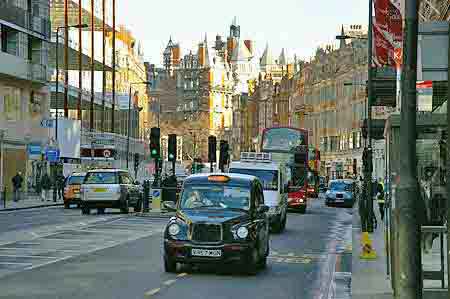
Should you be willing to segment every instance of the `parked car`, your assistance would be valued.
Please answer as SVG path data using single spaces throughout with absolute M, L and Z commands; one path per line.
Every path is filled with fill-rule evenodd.
M 87 173 L 83 172 L 75 172 L 70 175 L 66 180 L 65 185 L 63 197 L 64 204 L 64 208 L 68 209 L 69 208 L 70 208 L 74 205 L 78 207 L 79 209 L 81 201 L 80 194 L 80 188 L 83 181 Z
M 164 267 L 166 272 L 176 272 L 177 263 L 198 264 L 213 264 L 219 266 L 226 264 L 236 263 L 252 274 L 265 267 L 269 253 L 269 219 L 267 213 L 269 207 L 264 204 L 263 188 L 261 183 L 255 176 L 227 173 L 229 174 L 203 174 L 193 175 L 187 178 L 184 183 L 181 198 L 176 205 L 172 202 L 164 202 L 164 206 L 168 209 L 176 212 L 176 216 L 170 219 L 164 231 Z
M 328 206 L 338 206 L 352 207 L 355 201 L 355 184 L 353 180 L 347 179 L 338 179 L 336 180 L 332 180 L 330 181 L 328 189 L 325 194 L 325 204 Z
M 142 203 L 142 189 L 139 182 L 133 180 L 128 171 L 117 169 L 95 169 L 87 172 L 80 190 L 81 194 L 81 208 L 83 214 L 89 214 L 91 209 L 97 209 L 99 213 L 104 213 L 105 208 L 116 208 L 120 209 L 122 213 L 129 213 L 129 207 L 134 207 L 134 211 L 141 211 Z

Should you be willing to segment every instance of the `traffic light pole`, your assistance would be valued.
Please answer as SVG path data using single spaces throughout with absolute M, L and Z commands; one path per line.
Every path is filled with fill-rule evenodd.
M 421 237 L 421 231 L 419 219 L 418 190 L 416 155 L 416 118 L 417 96 L 416 84 L 417 78 L 417 69 L 418 19 L 419 0 L 405 0 L 405 26 L 403 36 L 403 69 L 401 79 L 401 112 L 400 135 L 401 152 L 400 167 L 400 182 L 396 190 L 397 195 L 396 206 L 398 218 L 398 240 L 399 248 L 397 273 L 399 273 L 396 285 L 395 299 L 422 299 L 422 270 L 420 241 Z
M 373 86 L 373 82 L 372 59 L 373 55 L 372 51 L 373 43 L 373 0 L 369 0 L 369 15 L 368 38 L 368 75 L 367 88 L 368 92 L 367 99 L 367 142 L 367 162 L 369 164 L 365 168 L 365 188 L 366 192 L 365 197 L 365 225 L 362 226 L 365 227 L 366 231 L 371 233 L 374 231 L 373 222 L 373 213 L 372 180 L 372 142 L 371 138 L 372 120 L 372 108 Z

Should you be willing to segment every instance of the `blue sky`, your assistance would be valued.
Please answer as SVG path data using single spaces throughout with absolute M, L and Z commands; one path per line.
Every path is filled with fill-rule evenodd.
M 184 55 L 189 49 L 195 49 L 206 33 L 208 37 L 209 46 L 213 44 L 216 34 L 227 36 L 232 19 L 236 15 L 238 23 L 241 27 L 241 37 L 255 40 L 256 55 L 261 55 L 267 41 L 275 56 L 280 54 L 281 48 L 285 47 L 291 57 L 296 53 L 298 57 L 305 58 L 312 56 L 316 48 L 320 45 L 335 42 L 334 37 L 340 28 L 341 24 L 367 24 L 368 1 L 360 0 L 271 0 L 193 0 L 189 1 L 181 0 L 117 0 L 118 22 L 125 24 L 142 43 L 146 59 L 152 63 L 161 64 L 162 51 L 171 35 L 173 40 L 180 43 Z

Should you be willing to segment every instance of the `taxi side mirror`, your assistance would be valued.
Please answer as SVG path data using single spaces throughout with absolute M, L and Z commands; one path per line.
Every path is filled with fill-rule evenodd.
M 176 211 L 176 206 L 174 202 L 170 201 L 164 201 L 163 203 L 163 207 L 170 211 Z
M 265 213 L 269 211 L 269 207 L 265 205 L 261 205 L 257 208 L 257 212 L 260 213 Z

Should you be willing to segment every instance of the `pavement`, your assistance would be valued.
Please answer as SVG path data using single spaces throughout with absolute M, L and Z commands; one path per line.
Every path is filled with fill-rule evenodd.
M 385 232 L 384 225 L 380 227 L 380 215 L 378 209 L 374 209 L 378 222 L 378 228 L 370 236 L 371 241 L 377 255 L 377 260 L 366 260 L 360 259 L 361 247 L 360 243 L 361 237 L 361 229 L 360 218 L 356 207 L 353 214 L 353 226 L 352 275 L 352 285 L 351 289 L 352 299 L 394 299 L 390 277 L 387 275 L 385 237 Z M 439 239 L 434 239 L 433 248 L 429 254 L 422 254 L 422 269 L 429 270 L 435 271 L 440 269 L 440 244 Z M 448 298 L 448 290 L 441 288 L 441 281 L 424 280 L 424 284 L 423 299 L 435 299 Z M 445 256 L 445 280 L 447 280 L 447 259 Z M 444 252 L 447 252 L 446 245 L 446 236 L 444 242 Z M 444 286 L 447 288 L 447 282 Z
M 81 215 L 80 210 L 65 210 L 61 207 L 16 211 L 4 214 L 8 217 L 0 226 L 0 298 L 16 299 L 23 298 L 83 298 L 150 298 L 167 299 L 174 298 L 193 299 L 258 298 L 349 299 L 352 267 L 352 209 L 325 207 L 323 199 L 311 200 L 306 214 L 289 213 L 286 231 L 280 234 L 271 234 L 270 246 L 271 250 L 267 268 L 254 276 L 244 275 L 236 269 L 192 268 L 182 267 L 178 274 L 164 273 L 162 263 L 162 231 L 168 220 L 161 217 L 141 217 L 136 214 L 123 215 L 110 211 L 103 215 Z M 7 223 L 2 231 L 1 225 Z
M 16 202 L 14 202 L 11 198 L 7 198 L 6 205 L 3 199 L 0 202 L 0 212 L 5 211 L 9 211 L 25 209 L 29 209 L 54 206 L 59 206 L 63 205 L 63 200 L 59 199 L 55 202 L 53 202 L 53 197 L 48 198 L 44 201 L 41 200 L 40 196 L 33 194 L 24 194 L 22 199 Z M 49 193 L 52 194 L 52 191 Z

